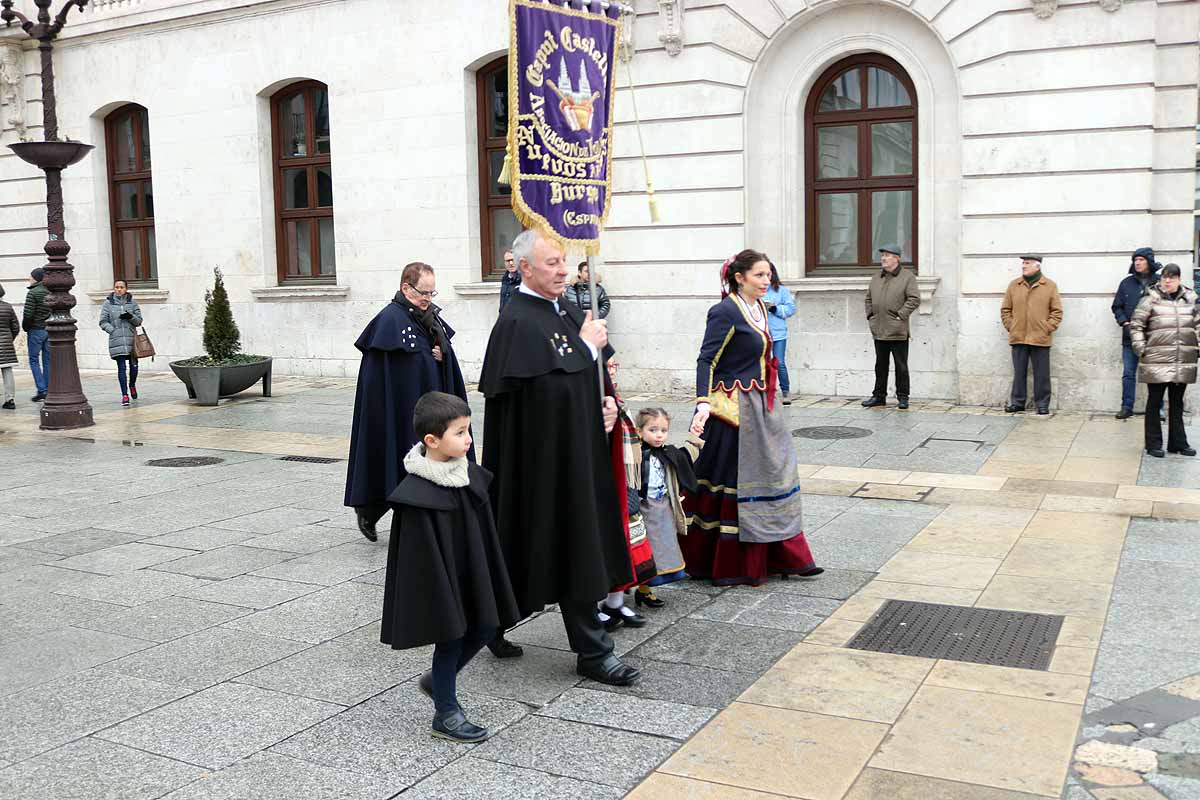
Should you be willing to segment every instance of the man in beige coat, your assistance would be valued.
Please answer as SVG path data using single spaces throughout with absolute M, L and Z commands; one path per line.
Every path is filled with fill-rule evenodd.
M 1018 413 L 1026 410 L 1027 394 L 1027 375 L 1030 361 L 1033 365 L 1034 399 L 1038 415 L 1048 416 L 1051 399 L 1050 356 L 1051 336 L 1062 322 L 1063 308 L 1057 285 L 1042 274 L 1042 255 L 1022 255 L 1022 275 L 1010 283 L 1001 306 L 1001 320 L 1008 333 L 1012 352 L 1014 375 L 1009 406 L 1004 409 L 1009 413 Z
M 896 369 L 896 392 L 899 409 L 908 409 L 910 382 L 907 360 L 909 345 L 909 318 L 921 304 L 915 274 L 900 267 L 901 251 L 898 245 L 885 245 L 879 248 L 882 270 L 872 278 L 865 297 L 866 316 L 873 337 L 876 357 L 875 366 L 875 385 L 871 396 L 862 402 L 863 407 L 886 406 L 887 387 L 889 371 L 889 357 L 894 361 Z

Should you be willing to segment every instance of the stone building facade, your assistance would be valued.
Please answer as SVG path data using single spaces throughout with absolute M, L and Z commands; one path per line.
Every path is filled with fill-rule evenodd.
M 914 396 L 998 405 L 1007 394 L 1012 367 L 997 308 L 1022 252 L 1041 252 L 1063 295 L 1066 315 L 1051 358 L 1058 408 L 1115 408 L 1120 396 L 1120 338 L 1108 304 L 1136 246 L 1154 245 L 1161 261 L 1193 264 L 1200 1 L 1174 0 L 637 0 L 627 43 L 633 58 L 618 65 L 615 200 L 602 250 L 603 278 L 614 304 L 610 323 L 626 389 L 689 392 L 706 308 L 717 298 L 719 264 L 746 245 L 768 252 L 797 298 L 788 359 L 796 392 L 861 396 L 871 388 L 873 353 L 861 306 L 873 249 L 885 236 L 901 239 L 923 292 L 910 355 Z M 497 305 L 499 244 L 512 232 L 488 166 L 497 162 L 495 73 L 507 51 L 505 0 L 96 0 L 71 20 L 55 51 L 62 134 L 96 144 L 93 155 L 64 174 L 67 234 L 76 268 L 81 365 L 108 366 L 97 310 L 115 274 L 130 274 L 160 356 L 152 369 L 200 350 L 204 294 L 216 266 L 223 270 L 247 351 L 274 355 L 281 374 L 354 375 L 356 333 L 398 287 L 400 267 L 413 259 L 431 262 L 468 378 L 475 376 Z M 41 176 L 4 151 L 0 156 L 0 275 L 15 302 L 45 240 Z M 3 143 L 41 135 L 36 52 L 0 30 L 0 94 Z M 628 85 L 631 74 L 662 221 L 651 225 Z

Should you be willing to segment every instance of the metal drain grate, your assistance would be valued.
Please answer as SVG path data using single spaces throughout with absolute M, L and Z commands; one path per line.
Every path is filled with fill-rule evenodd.
M 862 438 L 869 436 L 874 432 L 866 429 L 844 426 L 820 426 L 816 427 L 800 428 L 792 431 L 792 437 L 797 438 L 803 438 L 823 440 L 832 440 Z
M 224 459 L 216 457 L 206 456 L 198 456 L 194 457 L 181 457 L 156 459 L 146 462 L 146 466 L 176 468 L 182 468 L 208 466 L 223 463 Z
M 1058 616 L 906 601 L 889 600 L 846 646 L 853 649 L 1039 670 L 1047 670 L 1063 620 Z
M 342 459 L 324 457 L 306 456 L 286 456 L 276 459 L 281 461 L 317 464 L 329 464 L 336 463 Z

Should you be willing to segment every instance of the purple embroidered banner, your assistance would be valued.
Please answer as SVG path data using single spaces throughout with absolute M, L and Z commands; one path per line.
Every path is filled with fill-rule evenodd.
M 569 6 L 537 0 L 510 0 L 509 109 L 508 146 L 513 211 L 522 223 L 570 247 L 598 252 L 600 232 L 609 212 L 611 189 L 611 147 L 615 68 L 615 47 L 619 33 L 619 10 L 615 3 L 604 12 L 596 0 L 580 9 L 577 2 Z

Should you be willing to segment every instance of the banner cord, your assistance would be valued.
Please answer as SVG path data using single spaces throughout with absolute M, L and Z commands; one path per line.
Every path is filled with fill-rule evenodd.
M 660 222 L 660 217 L 645 150 L 639 114 L 637 108 L 635 91 L 631 65 L 632 53 L 630 53 L 630 58 L 625 63 L 631 103 L 644 173 L 651 224 Z

